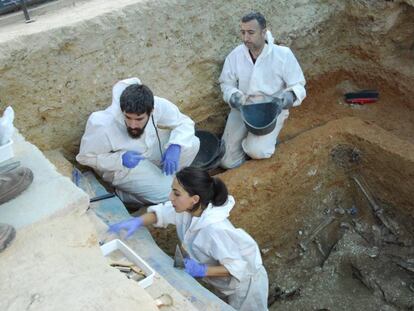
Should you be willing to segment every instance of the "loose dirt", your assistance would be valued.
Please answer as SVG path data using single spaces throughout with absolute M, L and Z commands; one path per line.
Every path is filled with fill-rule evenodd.
M 269 305 L 271 310 L 408 310 L 414 306 L 413 290 L 414 282 L 413 265 L 414 248 L 412 192 L 414 171 L 414 116 L 410 99 L 403 98 L 396 89 L 382 82 L 381 78 L 359 77 L 355 83 L 351 73 L 337 72 L 309 82 L 308 97 L 300 107 L 293 109 L 281 135 L 281 142 L 275 155 L 269 160 L 249 161 L 239 168 L 218 174 L 226 183 L 238 202 L 230 217 L 233 223 L 249 232 L 259 244 L 270 281 Z M 343 99 L 343 92 L 375 88 L 381 93 L 378 103 L 362 106 L 346 104 Z M 394 234 L 379 220 L 365 195 L 352 178 L 354 173 L 365 180 L 370 192 L 391 223 L 398 227 L 398 234 Z M 176 238 L 174 227 L 168 230 L 153 230 L 154 237 L 167 253 L 173 255 Z

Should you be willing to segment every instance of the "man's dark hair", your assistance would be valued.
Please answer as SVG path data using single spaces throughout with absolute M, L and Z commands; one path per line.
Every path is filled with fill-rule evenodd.
M 122 112 L 130 113 L 134 113 L 138 115 L 145 113 L 149 115 L 152 111 L 154 107 L 154 96 L 151 90 L 147 86 L 138 84 L 134 84 L 127 87 L 122 93 L 120 99 L 120 105 Z
M 252 12 L 243 16 L 241 20 L 244 23 L 248 22 L 255 19 L 258 23 L 262 30 L 266 28 L 266 20 L 264 16 L 259 12 Z

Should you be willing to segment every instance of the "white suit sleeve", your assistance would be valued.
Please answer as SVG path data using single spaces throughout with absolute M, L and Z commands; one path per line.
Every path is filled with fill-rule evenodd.
M 301 68 L 296 58 L 291 50 L 289 49 L 286 55 L 286 59 L 284 63 L 283 70 L 283 78 L 286 84 L 287 88 L 285 91 L 293 91 L 297 99 L 296 100 L 293 106 L 299 106 L 303 100 L 306 96 L 305 84 L 306 82 Z
M 85 132 L 82 138 L 79 153 L 76 157 L 76 160 L 83 165 L 91 167 L 99 171 L 118 171 L 122 169 L 122 151 L 113 152 L 111 144 L 105 131 L 105 127 L 101 125 L 97 125 L 89 120 L 88 121 Z
M 243 259 L 240 253 L 239 246 L 236 240 L 234 240 L 229 232 L 221 230 L 209 230 L 208 234 L 210 242 L 207 245 L 207 254 L 216 260 L 228 270 L 233 277 L 240 281 L 244 277 L 247 270 L 248 263 Z
M 147 212 L 151 212 L 155 213 L 157 217 L 157 222 L 153 225 L 156 227 L 160 227 L 164 228 L 168 226 L 169 224 L 173 224 L 176 225 L 177 214 L 170 201 L 156 205 L 150 206 L 148 207 Z
M 223 94 L 223 98 L 225 102 L 229 103 L 229 102 L 231 95 L 237 91 L 239 91 L 237 87 L 238 80 L 236 74 L 234 66 L 234 62 L 232 59 L 232 54 L 230 54 L 226 59 L 223 66 L 223 70 L 222 71 L 219 79 L 221 90 Z
M 155 109 L 159 111 L 154 111 L 154 115 L 158 126 L 170 128 L 171 130 L 169 141 L 165 147 L 167 147 L 171 144 L 175 144 L 179 145 L 183 148 L 191 148 L 195 131 L 194 124 L 193 120 L 179 111 L 178 107 L 166 99 L 157 97 L 156 99 L 157 103 Z

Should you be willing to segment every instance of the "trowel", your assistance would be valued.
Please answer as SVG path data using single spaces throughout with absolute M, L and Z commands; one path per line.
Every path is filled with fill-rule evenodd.
M 183 247 L 177 244 L 176 247 L 174 258 L 174 264 L 173 266 L 177 268 L 183 269 L 185 268 L 184 259 L 185 257 L 189 257 L 188 254 Z

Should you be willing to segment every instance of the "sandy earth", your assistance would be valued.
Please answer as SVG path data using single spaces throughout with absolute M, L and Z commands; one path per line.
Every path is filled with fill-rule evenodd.
M 74 211 L 62 217 L 56 217 L 51 220 L 38 222 L 19 231 L 13 243 L 1 254 L 0 285 L 1 296 L 0 309 L 9 311 L 32 310 L 130 310 L 139 306 L 146 310 L 158 310 L 151 296 L 142 289 L 134 284 L 118 271 L 109 266 L 98 247 L 97 235 L 91 221 L 83 212 Z
M 402 236 L 409 241 L 402 247 L 392 251 L 393 256 L 402 256 L 408 262 L 414 252 L 412 226 L 414 213 L 412 204 L 413 170 L 413 145 L 371 124 L 351 119 L 342 119 L 305 133 L 279 146 L 279 152 L 271 161 L 251 161 L 240 168 L 220 175 L 226 181 L 238 204 L 231 217 L 233 222 L 253 235 L 260 245 L 265 265 L 269 273 L 271 290 L 271 301 L 275 300 L 272 309 L 289 310 L 352 310 L 379 310 L 381 306 L 388 306 L 388 310 L 406 309 L 413 305 L 412 293 L 408 288 L 412 281 L 412 274 L 383 257 L 390 242 L 373 242 L 370 226 L 375 224 L 385 230 L 374 217 L 370 206 L 342 168 L 332 160 L 332 150 L 338 146 L 346 146 L 360 155 L 360 162 L 354 170 L 366 178 L 374 196 L 388 212 L 400 221 Z M 317 236 L 316 243 L 312 242 L 305 253 L 297 244 L 307 239 L 318 225 L 331 215 L 337 219 Z M 380 283 L 377 288 L 356 280 L 351 268 L 356 260 L 358 267 L 369 266 L 373 284 Z M 381 263 L 367 256 L 368 250 L 375 246 L 379 247 Z M 354 232 L 358 226 L 366 226 L 363 238 Z M 388 274 L 397 276 L 386 283 L 383 278 Z M 353 206 L 358 210 L 355 215 L 348 214 Z M 399 185 L 398 180 L 403 180 L 408 183 L 407 187 Z M 350 227 L 348 231 L 340 228 L 343 223 Z M 383 290 L 387 296 L 376 295 Z M 348 232 L 343 239 L 343 231 Z M 393 273 L 393 269 L 402 275 Z
M 378 126 L 381 120 L 372 121 L 374 114 L 365 115 L 366 121 L 356 118 L 340 118 L 341 106 L 337 110 L 331 109 L 333 115 L 320 114 L 318 120 L 339 119 L 305 132 L 279 145 L 278 153 L 270 160 L 250 161 L 241 167 L 218 175 L 225 180 L 237 202 L 231 216 L 232 223 L 247 230 L 259 244 L 270 281 L 270 300 L 273 310 L 397 310 L 411 308 L 414 303 L 412 292 L 412 257 L 414 253 L 414 236 L 413 227 L 414 147 L 407 137 L 408 133 L 398 129 L 402 139 Z M 363 177 L 378 205 L 398 224 L 399 234 L 394 237 L 375 216 L 372 208 L 361 191 L 351 179 L 351 173 Z M 176 238 L 173 227 L 171 230 L 153 230 L 154 235 L 163 248 L 172 255 L 174 242 Z M 326 226 L 312 241 L 308 242 L 306 252 L 298 244 L 307 240 L 318 225 L 331 216 L 335 220 Z M 302 130 L 316 124 L 309 120 L 299 125 L 294 117 L 290 122 L 295 130 Z M 365 107 L 360 109 L 346 107 L 347 111 L 361 113 Z M 399 114 L 387 116 L 387 120 L 398 119 Z M 368 106 L 377 113 L 379 108 Z M 350 213 L 355 207 L 355 214 Z M 379 231 L 377 238 L 374 233 Z

